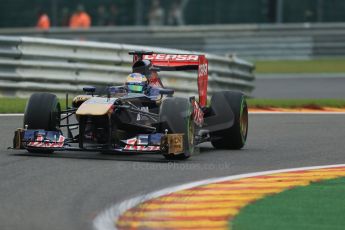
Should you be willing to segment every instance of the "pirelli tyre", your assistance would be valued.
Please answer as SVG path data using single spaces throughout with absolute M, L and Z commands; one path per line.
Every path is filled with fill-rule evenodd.
M 48 93 L 33 93 L 27 102 L 24 114 L 24 123 L 23 125 L 29 129 L 42 129 L 48 131 L 55 131 L 59 129 L 60 123 L 60 111 L 61 111 L 59 102 L 56 95 Z M 41 150 L 27 150 L 30 152 L 42 152 L 47 153 L 53 151 Z
M 232 91 L 215 92 L 211 99 L 211 106 L 212 110 L 217 111 L 221 111 L 228 114 L 221 114 L 229 119 L 233 118 L 233 124 L 229 127 L 224 128 L 226 129 L 219 129 L 216 131 L 210 133 L 211 138 L 211 142 L 214 147 L 218 149 L 241 149 L 245 145 L 247 137 L 248 131 L 248 109 L 245 97 L 242 92 Z M 225 109 L 225 106 L 229 106 L 230 110 Z
M 160 128 L 161 132 L 165 132 L 165 130 L 168 130 L 168 133 L 183 133 L 183 142 L 184 152 L 177 155 L 169 154 L 165 153 L 164 157 L 169 160 L 184 160 L 190 157 L 194 152 L 194 122 L 192 116 L 192 105 L 188 99 L 184 98 L 172 97 L 168 97 L 163 101 L 161 105 L 159 114 L 160 124 Z

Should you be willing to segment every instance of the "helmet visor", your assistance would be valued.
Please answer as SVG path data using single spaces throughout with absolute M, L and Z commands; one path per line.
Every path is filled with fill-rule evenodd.
M 128 90 L 131 92 L 141 92 L 139 93 L 143 92 L 143 85 L 128 84 Z

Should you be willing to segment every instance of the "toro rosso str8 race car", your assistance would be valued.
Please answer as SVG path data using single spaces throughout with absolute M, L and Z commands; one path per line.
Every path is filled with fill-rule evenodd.
M 23 127 L 16 130 L 13 142 L 13 149 L 25 149 L 32 153 L 51 153 L 55 151 L 95 151 L 107 153 L 160 153 L 167 159 L 186 159 L 190 157 L 198 144 L 210 141 L 215 148 L 224 149 L 241 149 L 246 142 L 248 127 L 248 114 L 245 96 L 241 92 L 233 91 L 214 92 L 209 102 L 207 98 L 208 72 L 208 61 L 204 55 L 186 54 L 162 54 L 140 51 L 129 52 L 133 57 L 133 73 L 129 76 L 125 85 L 119 86 L 110 86 L 98 93 L 95 87 L 83 87 L 84 94 L 77 96 L 73 99 L 72 106 L 66 106 L 65 110 L 61 109 L 58 99 L 54 94 L 46 93 L 34 93 L 29 99 L 26 106 L 24 117 Z M 197 71 L 198 99 L 178 97 L 174 97 L 174 90 L 164 87 L 157 75 L 157 71 L 188 71 Z M 69 99 L 66 95 L 66 104 Z

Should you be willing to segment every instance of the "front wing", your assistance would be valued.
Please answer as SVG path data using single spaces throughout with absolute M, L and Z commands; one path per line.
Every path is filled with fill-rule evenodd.
M 157 153 L 178 155 L 184 151 L 183 146 L 183 134 L 164 134 L 160 133 L 150 134 L 140 134 L 133 138 L 125 140 L 121 140 L 122 144 L 117 146 L 95 144 L 84 148 L 74 147 L 71 140 L 65 138 L 60 131 L 30 130 L 16 129 L 13 144 L 13 149 L 19 149 L 36 150 L 36 152 L 43 151 L 41 152 L 50 151 L 99 151 L 119 153 Z

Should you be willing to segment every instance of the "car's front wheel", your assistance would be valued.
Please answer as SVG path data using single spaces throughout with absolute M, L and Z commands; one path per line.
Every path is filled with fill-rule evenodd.
M 60 123 L 60 104 L 56 96 L 56 95 L 48 93 L 33 93 L 29 99 L 26 105 L 24 116 L 24 122 L 23 126 L 29 129 L 40 129 L 48 131 L 55 131 L 59 129 Z M 52 150 L 36 149 L 28 149 L 29 152 L 34 152 L 49 153 L 53 152 Z
M 183 134 L 183 144 L 184 152 L 176 155 L 167 153 L 163 155 L 166 159 L 173 160 L 183 160 L 189 158 L 193 154 L 194 150 L 194 133 L 195 131 L 194 126 L 194 122 L 192 116 L 192 105 L 188 99 L 175 97 L 176 98 L 166 98 L 162 103 L 160 110 L 159 116 L 161 125 L 160 128 L 161 132 L 165 133 L 165 130 L 168 130 L 168 133 L 178 133 Z

